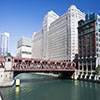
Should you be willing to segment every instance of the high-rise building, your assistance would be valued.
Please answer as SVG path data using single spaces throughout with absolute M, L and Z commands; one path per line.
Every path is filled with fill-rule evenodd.
M 49 41 L 48 45 L 49 55 L 49 59 L 58 60 L 68 60 L 73 61 L 75 59 L 75 55 L 78 54 L 78 28 L 77 30 L 78 26 L 78 21 L 82 19 L 84 20 L 85 18 L 85 14 L 83 13 L 78 9 L 77 9 L 75 5 L 71 5 L 73 6 L 70 6 L 67 12 L 55 21 L 52 23 L 51 24 L 49 33 L 49 37 L 48 41 Z
M 0 56 L 6 56 L 8 52 L 9 46 L 9 33 L 5 32 L 3 33 L 1 33 L 0 36 Z
M 71 5 L 73 6 L 70 6 L 67 12 L 63 15 L 59 17 L 57 14 L 52 11 L 47 13 L 44 19 L 43 25 L 42 42 L 43 57 L 42 57 L 43 59 L 56 60 L 71 60 L 71 61 L 75 58 L 75 54 L 78 54 L 78 28 L 77 30 L 78 26 L 78 21 L 83 19 L 84 21 L 85 17 L 85 14 L 83 13 L 78 9 L 77 9 L 75 5 Z M 37 50 L 34 46 L 32 47 Z M 36 37 L 33 39 L 34 40 Z M 37 53 L 38 55 L 38 52 Z
M 32 58 L 43 59 L 48 59 L 48 34 L 50 26 L 50 24 L 58 18 L 60 17 L 55 13 L 56 12 L 51 11 L 47 13 L 44 18 L 43 25 L 43 29 L 38 32 L 35 32 L 32 37 Z
M 42 30 L 38 32 L 33 34 L 32 39 L 32 58 L 39 59 L 43 59 L 43 30 Z
M 91 73 L 92 75 L 98 65 L 100 65 L 100 15 L 98 15 L 94 13 L 90 13 L 86 15 L 85 21 L 82 21 L 84 20 L 79 21 L 78 34 L 79 50 L 78 55 L 79 53 L 79 65 L 78 67 L 81 73 L 84 74 L 89 74 Z
M 32 39 L 30 38 L 22 37 L 19 41 L 18 39 L 17 46 L 17 57 L 27 58 L 31 58 L 32 56 Z
M 55 20 L 59 18 L 59 17 L 55 12 L 51 11 L 47 13 L 44 18 L 43 25 L 43 59 L 48 59 L 48 45 L 49 47 L 48 42 L 48 34 L 50 30 L 49 28 L 50 28 L 51 23 L 55 21 Z

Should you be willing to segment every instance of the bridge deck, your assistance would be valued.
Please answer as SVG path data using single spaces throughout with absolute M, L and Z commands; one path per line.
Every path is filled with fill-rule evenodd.
M 64 69 L 66 68 L 62 69 L 61 68 L 59 69 L 33 69 L 27 68 L 23 69 L 17 68 L 18 69 L 14 69 L 14 71 L 31 71 L 35 72 L 38 71 L 42 72 L 51 71 L 53 72 L 58 71 L 63 71 L 61 72 L 66 71 L 75 71 L 75 69 L 73 68 L 68 68 Z

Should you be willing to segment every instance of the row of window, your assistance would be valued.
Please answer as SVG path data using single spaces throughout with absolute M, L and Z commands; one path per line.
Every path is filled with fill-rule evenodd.
M 80 34 L 88 33 L 94 31 L 94 27 L 84 30 L 79 31 L 79 35 Z
M 85 51 L 87 50 L 80 51 L 82 50 L 80 50 L 79 52 L 81 55 L 82 51 L 85 55 L 87 51 L 87 53 L 90 53 L 90 50 Z M 93 49 L 92 48 L 91 53 L 94 53 L 96 51 Z
M 91 39 L 94 39 L 94 32 L 89 33 L 91 34 L 82 35 L 84 36 L 79 36 L 79 40 L 83 39 L 87 39 L 91 37 Z
M 94 26 L 94 23 L 90 23 L 92 24 L 89 24 L 81 28 L 81 30 L 85 30 L 86 29 Z
M 90 54 L 85 55 L 87 54 L 82 54 L 84 55 L 80 54 L 80 59 L 82 57 L 86 58 L 84 57 L 91 57 L 89 56 L 95 57 L 95 54 L 93 52 L 90 56 Z
M 93 47 L 96 45 L 93 43 L 89 44 L 91 43 L 83 43 L 79 42 L 79 48 L 83 48 L 81 47 L 86 48 L 86 47 L 89 48 L 91 47 L 89 46 Z
M 9 75 L 9 79 L 11 79 L 11 76 L 10 76 Z M 0 76 L 3 77 L 3 75 Z M 7 74 L 6 77 L 8 77 Z M 11 75 L 11 72 L 10 74 Z
M 30 54 L 31 55 L 33 53 L 24 51 L 21 53 L 26 54 Z

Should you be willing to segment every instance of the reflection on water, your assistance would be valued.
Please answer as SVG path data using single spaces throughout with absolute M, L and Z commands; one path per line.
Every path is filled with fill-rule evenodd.
M 100 84 L 88 82 L 83 81 L 79 81 L 75 80 L 76 81 L 70 80 L 51 80 L 52 77 L 50 76 L 44 76 L 32 74 L 27 73 L 29 74 L 23 74 L 18 76 L 18 78 L 23 79 L 21 80 L 25 80 L 21 83 L 20 87 L 12 86 L 14 87 L 4 88 L 0 88 L 0 90 L 2 93 L 4 97 L 4 100 L 100 100 Z M 35 80 L 39 79 L 40 80 L 36 82 L 34 81 L 28 81 L 30 82 L 25 81 L 26 79 Z
M 74 80 L 75 85 L 78 85 L 78 81 L 76 80 Z
M 16 99 L 20 98 L 19 97 L 20 86 L 19 88 L 18 86 L 15 88 L 16 92 L 15 90 L 16 95 Z

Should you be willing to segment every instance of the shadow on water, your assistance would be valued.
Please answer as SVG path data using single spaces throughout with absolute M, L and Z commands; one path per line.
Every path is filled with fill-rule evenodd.
M 59 80 L 59 78 L 41 78 L 43 79 L 38 78 L 36 79 L 21 79 L 21 83 L 30 82 L 41 82 L 53 80 Z

